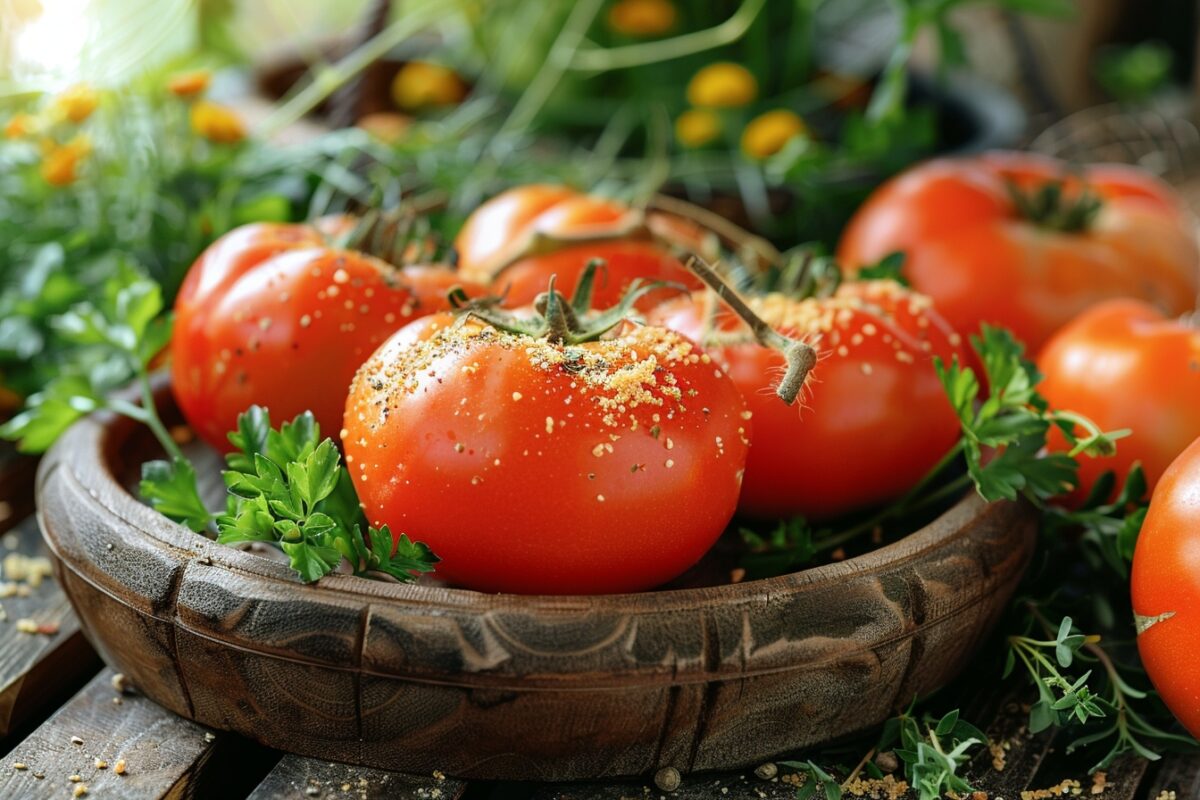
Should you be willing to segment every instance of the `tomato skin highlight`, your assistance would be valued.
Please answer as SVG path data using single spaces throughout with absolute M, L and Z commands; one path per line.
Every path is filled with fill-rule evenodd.
M 1184 313 L 1194 301 L 1200 279 L 1200 253 L 1182 205 L 1171 189 L 1145 172 L 1118 165 L 1096 165 L 1083 172 L 1088 191 L 1101 200 L 1100 210 L 1084 231 L 1056 231 L 1022 218 L 1010 194 L 1009 183 L 1030 192 L 1067 175 L 1066 165 L 1053 159 L 1024 153 L 992 153 L 973 158 L 932 160 L 911 169 L 881 186 L 854 215 L 839 244 L 838 259 L 850 269 L 870 264 L 895 251 L 906 252 L 905 273 L 915 289 L 932 297 L 940 313 L 964 335 L 976 332 L 982 322 L 1007 328 L 1035 355 L 1055 331 L 1090 306 L 1109 298 L 1125 296 L 1148 300 L 1168 314 Z M 1077 198 L 1083 190 L 1079 178 L 1067 177 L 1063 185 L 1067 198 Z
M 1164 473 L 1156 488 L 1136 546 L 1131 575 L 1133 609 L 1138 622 L 1137 643 L 1140 657 L 1154 686 L 1168 707 L 1193 736 L 1200 737 L 1200 673 L 1195 664 L 1200 649 L 1200 439 L 1188 447 Z
M 508 190 L 482 204 L 467 220 L 456 239 L 459 269 L 465 278 L 493 285 L 495 292 L 505 296 L 505 306 L 517 307 L 531 303 L 546 288 L 550 276 L 557 276 L 556 289 L 570 296 L 584 267 L 593 259 L 604 260 L 606 267 L 597 274 L 593 299 L 595 307 L 602 308 L 617 304 L 634 279 L 672 281 L 694 289 L 700 285 L 670 248 L 644 234 L 618 235 L 638 213 L 616 201 L 587 195 L 563 186 L 529 185 Z M 690 221 L 670 215 L 653 212 L 645 216 L 646 225 L 657 235 L 693 252 L 710 255 L 712 236 Z M 670 296 L 670 289 L 644 296 L 637 305 L 644 310 Z M 551 246 L 531 244 L 539 235 L 564 238 Z M 587 243 L 570 242 L 570 237 L 600 237 Z
M 1105 302 L 1079 316 L 1052 338 L 1037 361 L 1044 378 L 1038 389 L 1053 407 L 1075 411 L 1095 422 L 1102 430 L 1132 429 L 1132 434 L 1118 441 L 1116 455 L 1080 459 L 1080 485 L 1067 502 L 1079 503 L 1102 473 L 1111 469 L 1122 479 L 1135 462 L 1141 462 L 1151 491 L 1168 466 L 1200 433 L 1200 327 L 1177 319 L 1166 319 L 1156 308 L 1137 300 L 1122 299 Z M 1071 448 L 1056 427 L 1047 441 L 1051 450 L 1067 451 Z
M 319 233 L 305 226 L 252 225 L 232 231 L 203 253 L 185 280 L 175 306 L 176 325 L 172 343 L 172 390 L 186 419 L 200 437 L 219 450 L 229 450 L 228 433 L 236 427 L 237 416 L 252 404 L 267 406 L 277 419 L 288 419 L 310 409 L 326 433 L 339 431 L 346 392 L 356 369 L 387 336 L 413 318 L 449 307 L 445 295 L 451 285 L 463 283 L 451 270 L 425 266 L 398 269 L 370 256 L 326 247 Z M 468 293 L 482 294 L 482 288 L 467 284 Z
M 780 353 L 751 341 L 707 343 L 704 338 L 705 295 L 668 302 L 648 313 L 648 319 L 706 343 L 709 354 L 726 370 L 743 395 L 752 414 L 753 434 L 739 510 L 753 517 L 783 517 L 801 514 L 813 519 L 830 518 L 897 497 L 919 480 L 956 443 L 960 427 L 931 362 L 934 355 L 948 362 L 965 357 L 960 339 L 922 297 L 885 280 L 843 284 L 833 298 L 797 300 L 776 294 L 750 299 L 750 306 L 781 333 L 809 340 L 820 354 L 796 408 L 785 405 L 771 392 L 772 377 L 781 374 L 785 361 Z M 747 331 L 741 322 L 723 310 L 715 317 L 719 335 Z
M 343 439 L 348 466 L 370 521 L 428 543 L 441 559 L 437 572 L 449 581 L 481 591 L 556 594 L 579 594 L 642 591 L 669 581 L 695 563 L 719 537 L 734 512 L 747 451 L 745 407 L 733 383 L 693 344 L 673 333 L 653 328 L 634 328 L 611 340 L 564 347 L 506 334 L 473 321 L 453 328 L 423 322 L 416 333 L 401 331 L 378 350 L 356 375 L 346 406 Z

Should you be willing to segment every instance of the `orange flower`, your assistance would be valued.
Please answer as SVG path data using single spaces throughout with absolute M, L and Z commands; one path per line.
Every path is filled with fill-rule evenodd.
M 699 107 L 738 107 L 747 105 L 755 99 L 758 89 L 756 79 L 750 71 L 741 65 L 730 62 L 717 62 L 704 67 L 695 74 L 687 86 L 687 99 L 691 105 Z
M 228 144 L 236 143 L 244 139 L 246 135 L 245 127 L 239 116 L 227 107 L 207 101 L 199 101 L 192 106 L 190 113 L 190 121 L 192 129 L 195 133 L 213 142 Z
M 167 80 L 167 87 L 170 93 L 184 99 L 192 98 L 205 92 L 211 82 L 211 74 L 206 70 L 196 70 L 174 74 Z
M 78 136 L 63 145 L 48 145 L 44 147 L 45 153 L 41 166 L 41 175 L 46 182 L 54 186 L 62 187 L 73 183 L 77 177 L 78 164 L 91 150 L 91 143 L 86 137 Z
M 802 119 L 792 111 L 783 108 L 766 112 L 749 122 L 743 132 L 741 139 L 741 149 L 748 156 L 755 159 L 764 159 L 778 152 L 794 137 L 807 134 L 807 128 Z
M 620 0 L 608 10 L 607 22 L 610 28 L 619 33 L 634 37 L 658 36 L 668 32 L 674 27 L 677 17 L 676 8 L 670 0 Z
M 9 139 L 18 139 L 23 138 L 31 134 L 36 126 L 36 119 L 31 114 L 25 113 L 17 113 L 12 116 L 5 125 L 4 130 L 5 137 Z
M 467 89 L 466 85 L 456 72 L 442 65 L 419 61 L 411 61 L 402 66 L 392 81 L 392 97 L 399 108 L 408 112 L 424 108 L 451 105 L 458 103 L 465 97 Z
M 54 112 L 73 123 L 78 124 L 86 120 L 94 111 L 98 104 L 98 95 L 92 87 L 85 83 L 80 83 L 65 90 L 54 99 L 51 107 Z

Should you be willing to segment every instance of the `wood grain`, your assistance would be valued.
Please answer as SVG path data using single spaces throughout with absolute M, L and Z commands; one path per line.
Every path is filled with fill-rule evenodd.
M 43 528 L 82 623 L 104 656 L 155 699 L 183 716 L 296 753 L 386 769 L 490 779 L 555 780 L 643 775 L 668 765 L 687 772 L 741 767 L 877 725 L 895 708 L 946 683 L 963 665 L 1004 607 L 1033 550 L 1035 517 L 1027 506 L 965 498 L 933 523 L 900 541 L 857 558 L 773 579 L 729 585 L 612 596 L 546 597 L 484 594 L 432 585 L 394 585 L 338 575 L 306 587 L 284 565 L 211 542 L 163 518 L 128 494 L 120 480 L 150 451 L 149 437 L 126 419 L 100 414 L 72 428 L 42 464 L 38 489 Z M 160 403 L 169 408 L 169 397 L 160 385 Z
M 26 597 L 0 598 L 5 620 L 0 623 L 0 741 L 26 722 L 48 711 L 47 705 L 60 699 L 65 691 L 73 691 L 101 666 L 85 640 L 67 599 L 54 580 L 47 578 Z M 0 557 L 12 553 L 34 556 L 47 554 L 34 518 L 28 519 L 5 537 L 0 548 Z M 52 635 L 23 633 L 17 630 L 17 620 L 30 619 L 58 630 Z
M 249 800 L 307 800 L 314 797 L 321 798 L 355 800 L 458 800 L 466 790 L 466 783 L 451 779 L 408 775 L 289 755 L 283 758 L 250 796 Z
M 167 712 L 143 696 L 124 696 L 120 705 L 113 704 L 112 671 L 104 670 L 54 715 L 4 757 L 0 765 L 0 797 L 41 798 L 69 798 L 74 785 L 69 779 L 73 774 L 81 777 L 91 796 L 149 799 L 194 797 L 199 776 L 216 745 L 216 736 L 205 728 Z M 122 758 L 126 764 L 126 775 L 118 775 L 115 766 Z M 97 769 L 96 758 L 107 762 L 107 768 Z M 14 769 L 16 763 L 25 764 L 26 770 Z M 74 744 L 73 737 L 83 741 Z

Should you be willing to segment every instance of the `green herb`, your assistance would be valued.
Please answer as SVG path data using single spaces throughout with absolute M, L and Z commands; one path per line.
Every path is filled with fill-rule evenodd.
M 139 486 L 139 492 L 149 505 L 169 518 L 185 525 L 197 533 L 209 531 L 213 518 L 199 494 L 194 467 L 186 458 L 176 457 L 170 461 L 156 460 L 145 462 L 142 467 L 142 476 Z
M 969 477 L 984 500 L 1016 499 L 1019 494 L 1039 504 L 1076 486 L 1078 466 L 1076 455 L 1109 455 L 1116 451 L 1114 441 L 1129 434 L 1128 430 L 1103 433 L 1092 421 L 1068 411 L 1052 410 L 1035 389 L 1041 377 L 1033 363 L 1023 358 L 1024 347 L 1005 330 L 984 325 L 981 335 L 972 337 L 972 344 L 984 368 L 989 393 L 982 403 L 977 403 L 981 386 L 973 369 L 959 364 L 956 358 L 949 366 L 935 357 L 936 369 L 961 424 L 962 438 L 956 447 L 965 456 Z M 1046 437 L 1052 425 L 1059 429 L 1072 447 L 1069 452 L 1044 453 Z
M 19 448 L 26 452 L 43 452 L 77 419 L 97 409 L 110 409 L 147 425 L 172 459 L 183 459 L 183 455 L 159 418 L 154 407 L 148 372 L 150 361 L 169 343 L 172 316 L 163 313 L 163 297 L 159 285 L 141 274 L 127 262 L 120 260 L 100 287 L 96 299 L 74 304 L 67 312 L 50 318 L 49 324 L 63 346 L 59 355 L 58 374 L 39 392 L 29 398 L 26 409 L 0 427 L 0 436 L 18 441 Z M 113 393 L 132 379 L 140 390 L 141 405 Z
M 910 286 L 909 282 L 902 273 L 906 258 L 905 252 L 898 251 L 885 256 L 877 263 L 859 268 L 857 278 L 861 280 L 890 280 L 905 286 Z
M 1112 471 L 1104 472 L 1093 486 L 1086 500 L 1076 510 L 1054 505 L 1046 507 L 1042 530 L 1052 537 L 1060 537 L 1069 532 L 1082 531 L 1080 541 L 1093 569 L 1098 570 L 1106 566 L 1123 579 L 1127 579 L 1137 539 L 1148 508 L 1148 491 L 1143 469 L 1136 463 L 1129 472 L 1119 493 L 1110 501 L 1116 488 L 1116 478 Z
M 273 430 L 267 411 L 256 405 L 238 417 L 238 429 L 228 437 L 237 449 L 227 456 L 228 469 L 222 473 L 229 495 L 227 513 L 217 516 L 218 542 L 225 544 L 256 542 L 277 545 L 288 557 L 291 565 L 307 583 L 315 581 L 338 568 L 344 558 L 355 575 L 381 573 L 403 582 L 414 580 L 413 573 L 431 572 L 437 560 L 427 546 L 403 536 L 395 543 L 387 526 L 376 528 L 367 524 L 348 473 L 331 438 L 320 439 L 319 427 L 310 413 L 305 413 Z
M 962 719 L 958 710 L 953 710 L 937 720 L 927 715 L 917 719 L 911 706 L 908 710 L 885 723 L 876 749 L 881 752 L 892 749 L 903 765 L 906 778 L 921 800 L 937 800 L 948 794 L 960 794 L 975 791 L 959 771 L 969 758 L 971 751 L 987 741 L 987 737 L 974 726 Z
M 1029 729 L 1035 733 L 1054 727 L 1077 727 L 1089 730 L 1067 744 L 1068 753 L 1085 746 L 1106 742 L 1109 749 L 1091 771 L 1108 768 L 1121 754 L 1133 753 L 1150 760 L 1159 760 L 1161 748 L 1196 747 L 1196 742 L 1190 737 L 1168 731 L 1151 722 L 1146 711 L 1135 707 L 1135 703 L 1148 701 L 1149 693 L 1134 687 L 1120 672 L 1113 658 L 1100 645 L 1100 637 L 1082 635 L 1075 628 L 1070 616 L 1062 618 L 1053 639 L 1036 639 L 1028 635 L 1010 635 L 1005 671 L 1006 676 L 1020 663 L 1037 688 L 1040 699 L 1031 707 Z M 1077 678 L 1064 673 L 1078 661 L 1089 662 L 1100 666 L 1100 672 L 1086 670 Z M 1031 617 L 1044 628 L 1049 626 L 1036 607 L 1031 607 Z

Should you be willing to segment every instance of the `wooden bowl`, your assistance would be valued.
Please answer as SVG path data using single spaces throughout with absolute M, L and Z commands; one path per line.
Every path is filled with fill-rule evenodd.
M 898 707 L 941 686 L 959 671 L 1001 613 L 1033 551 L 1036 520 L 1031 508 L 1018 503 L 984 503 L 972 492 L 927 527 L 867 555 L 777 578 L 709 587 L 624 595 L 563 597 L 495 595 L 429 585 L 400 585 L 336 574 L 306 586 L 283 564 L 206 540 L 143 505 L 126 488 L 155 447 L 144 427 L 105 412 L 81 421 L 64 436 L 42 462 L 36 487 L 41 526 L 57 562 L 57 576 L 78 614 L 84 631 L 106 660 L 149 697 L 182 716 L 292 752 L 374 767 L 472 778 L 553 780 L 639 775 L 670 765 L 684 771 L 738 768 L 876 725 Z M 161 387 L 160 408 L 175 414 L 168 392 Z M 217 457 L 209 450 L 207 474 L 216 476 Z

